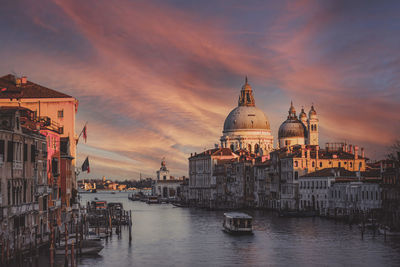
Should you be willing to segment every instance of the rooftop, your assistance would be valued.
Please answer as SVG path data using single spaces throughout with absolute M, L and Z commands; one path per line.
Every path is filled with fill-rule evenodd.
M 72 98 L 72 96 L 65 94 L 43 86 L 37 84 L 30 81 L 26 80 L 26 83 L 20 83 L 20 85 L 17 85 L 15 76 L 11 74 L 0 77 L 0 99 L 5 99 L 36 98 Z

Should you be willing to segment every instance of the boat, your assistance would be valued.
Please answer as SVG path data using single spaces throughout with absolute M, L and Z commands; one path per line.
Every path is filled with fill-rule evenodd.
M 82 240 L 82 247 L 81 251 L 82 255 L 94 255 L 99 253 L 104 247 L 102 244 L 102 242 L 97 240 Z M 65 244 L 56 248 L 55 253 L 56 251 L 56 255 L 65 255 Z M 68 254 L 72 253 L 71 252 L 70 246 L 69 248 L 68 249 Z M 75 253 L 77 253 L 79 248 L 75 247 Z M 69 244 L 67 245 L 69 246 L 71 245 Z
M 156 196 L 149 196 L 147 200 L 147 204 L 156 204 L 160 203 L 158 197 Z
M 252 220 L 253 218 L 249 215 L 245 213 L 237 212 L 230 212 L 228 213 L 224 213 L 223 230 L 224 231 L 231 234 L 252 234 Z
M 366 222 L 358 224 L 359 228 L 363 228 L 363 227 L 367 229 L 376 230 L 378 227 L 377 221 L 374 219 L 368 219 Z
M 391 227 L 381 225 L 378 229 L 380 234 L 382 234 L 388 236 L 400 236 L 400 232 L 393 231 L 389 228 Z

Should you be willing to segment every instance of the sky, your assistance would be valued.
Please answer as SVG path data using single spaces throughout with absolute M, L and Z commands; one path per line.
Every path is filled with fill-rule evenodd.
M 256 105 L 264 111 L 269 119 L 276 144 L 279 125 L 286 119 L 291 100 L 299 114 L 303 105 L 307 113 L 313 103 L 320 119 L 320 145 L 324 147 L 325 142 L 345 142 L 365 148 L 366 156 L 374 160 L 384 157 L 390 144 L 400 137 L 400 1 L 244 1 L 214 0 L 210 1 L 168 0 L 151 1 L 107 0 L 2 0 L 0 7 L 0 77 L 9 73 L 28 76 L 28 80 L 73 96 L 79 100 L 76 127 L 77 135 L 87 120 L 88 142 L 79 142 L 77 160 L 78 166 L 89 155 L 91 173 L 80 178 L 138 179 L 141 173 L 143 177 L 154 177 L 164 156 L 172 176 L 188 175 L 188 158 L 192 152 L 199 152 L 219 142 L 225 117 L 237 104 L 238 95 L 247 75 L 254 92 Z

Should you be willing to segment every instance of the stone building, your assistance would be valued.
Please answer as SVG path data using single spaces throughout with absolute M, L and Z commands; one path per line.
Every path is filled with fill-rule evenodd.
M 3 245 L 8 244 L 11 250 L 28 248 L 30 243 L 34 242 L 34 236 L 37 235 L 42 238 L 47 234 L 48 228 L 48 202 L 47 155 L 47 148 L 46 137 L 40 134 L 39 129 L 40 129 L 34 121 L 34 114 L 29 110 L 22 108 L 2 107 L 0 110 L 0 240 Z
M 185 178 L 186 177 L 176 178 L 170 175 L 164 158 L 161 163 L 161 167 L 157 172 L 157 180 L 153 181 L 152 192 L 153 195 L 158 196 L 162 199 L 167 200 L 176 200 L 181 197 L 182 192 L 181 191 L 181 185 Z
M 26 77 L 18 77 L 10 74 L 0 77 L 0 106 L 19 106 L 27 108 L 33 111 L 36 118 L 42 118 L 48 120 L 61 131 L 60 137 L 65 138 L 69 138 L 70 149 L 70 153 L 72 157 L 72 168 L 73 172 L 71 178 L 72 178 L 71 182 L 67 182 L 73 187 L 66 189 L 69 195 L 71 192 L 72 188 L 76 188 L 75 166 L 77 137 L 75 130 L 75 116 L 78 109 L 78 100 L 73 97 L 68 95 L 29 81 Z
M 224 148 L 229 148 L 233 151 L 241 149 L 247 150 L 251 153 L 267 155 L 273 148 L 273 138 L 270 127 L 269 121 L 264 112 L 256 107 L 252 89 L 248 82 L 246 77 L 245 83 L 241 90 L 238 102 L 238 106 L 231 111 L 224 122 L 223 133 L 220 139 L 221 145 Z
M 358 148 L 356 145 L 353 153 L 352 147 L 344 144 L 327 143 L 325 149 L 320 149 L 318 145 L 298 145 L 282 148 L 271 153 L 271 162 L 270 171 L 267 171 L 268 175 L 267 182 L 271 180 L 270 188 L 279 188 L 279 196 L 270 199 L 269 204 L 276 205 L 279 200 L 279 209 L 298 210 L 300 205 L 299 190 L 299 177 L 308 173 L 313 172 L 327 168 L 343 168 L 350 171 L 365 171 L 366 164 L 366 160 L 363 149 L 361 155 L 358 154 Z
M 211 207 L 215 206 L 216 196 L 217 198 L 216 185 L 216 175 L 214 175 L 214 167 L 222 160 L 231 160 L 239 157 L 238 155 L 232 152 L 230 148 L 214 148 L 198 154 L 196 153 L 191 155 L 189 159 L 189 202 L 191 205 L 203 207 Z
M 299 193 L 300 201 L 299 210 L 306 211 L 312 210 L 313 211 L 317 211 L 319 215 L 324 215 L 328 214 L 329 208 L 329 192 L 331 185 L 337 177 L 354 177 L 355 173 L 351 171 L 346 170 L 343 168 L 326 168 L 321 170 L 320 170 L 303 175 L 299 179 Z

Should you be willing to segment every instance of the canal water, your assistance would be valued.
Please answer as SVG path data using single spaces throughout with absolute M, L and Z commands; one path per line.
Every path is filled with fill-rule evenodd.
M 254 236 L 232 236 L 222 232 L 223 211 L 208 211 L 200 209 L 175 207 L 169 204 L 155 204 L 151 205 L 141 202 L 132 202 L 127 199 L 128 193 L 119 193 L 113 194 L 107 192 L 92 194 L 82 194 L 81 204 L 96 198 L 112 202 L 122 202 L 125 209 L 132 210 L 133 220 L 132 243 L 128 242 L 128 231 L 125 227 L 120 238 L 114 234 L 112 238 L 104 242 L 104 247 L 99 256 L 79 258 L 79 266 L 112 266 L 116 267 L 133 266 L 400 266 L 400 238 L 387 238 L 386 242 L 381 234 L 365 233 L 363 240 L 357 226 L 350 227 L 345 224 L 321 218 L 282 218 L 271 212 L 255 211 L 248 212 L 254 217 Z M 58 263 L 63 266 L 62 258 Z

